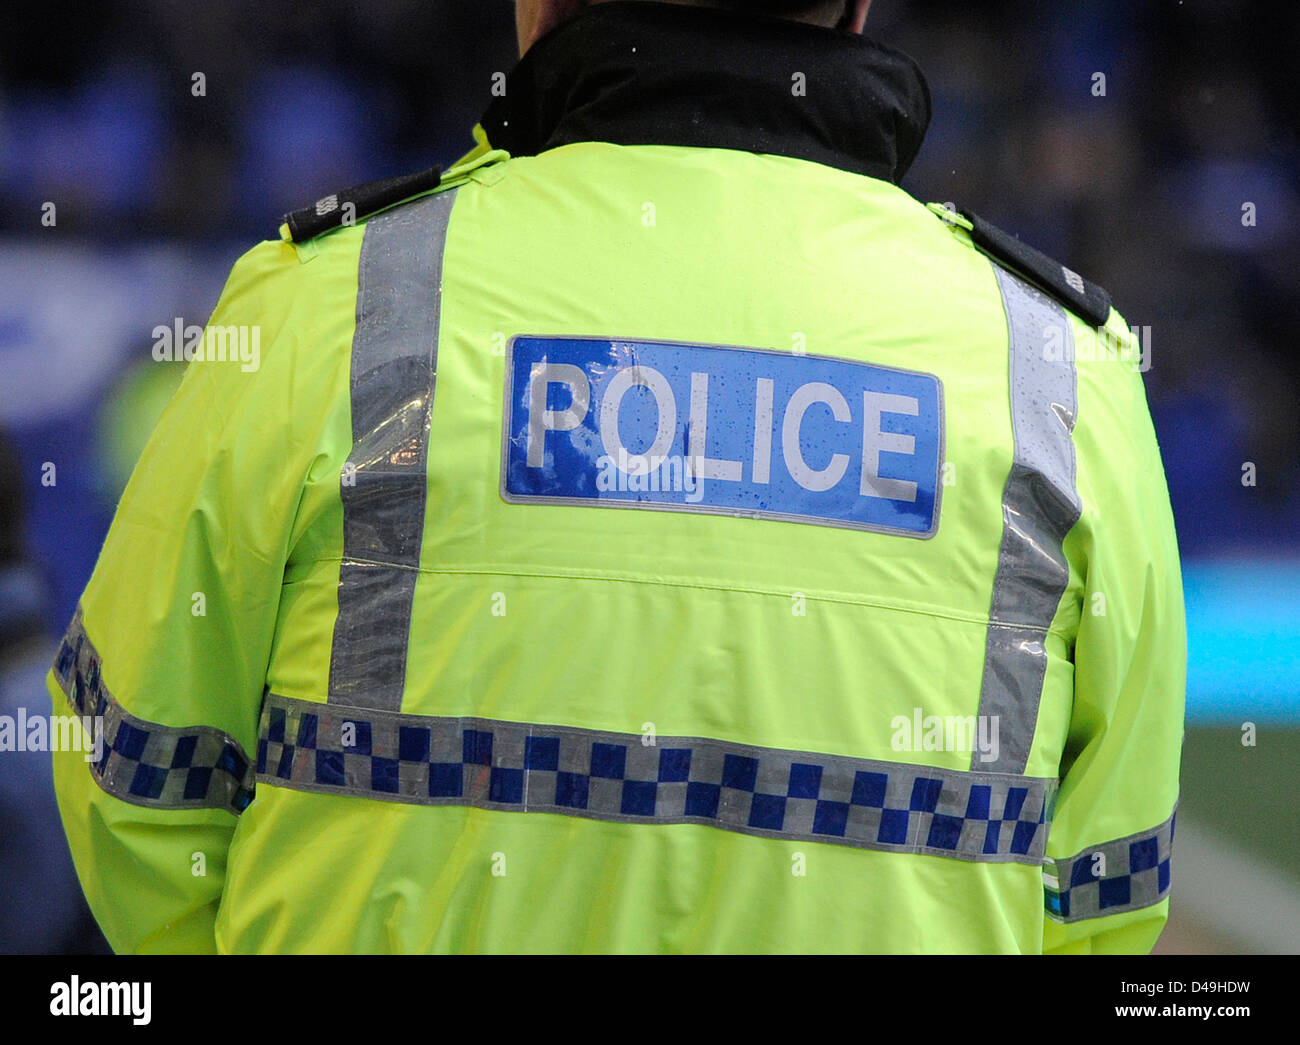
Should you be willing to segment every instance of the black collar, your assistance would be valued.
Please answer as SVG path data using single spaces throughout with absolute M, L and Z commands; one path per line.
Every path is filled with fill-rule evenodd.
M 732 149 L 794 157 L 897 183 L 913 161 L 930 120 L 930 93 L 922 73 L 909 56 L 853 33 L 720 10 L 638 0 L 594 5 L 537 41 L 508 76 L 504 96 L 494 99 L 481 122 L 491 144 L 515 155 L 529 155 L 574 142 L 599 141 L 625 145 L 654 144 Z

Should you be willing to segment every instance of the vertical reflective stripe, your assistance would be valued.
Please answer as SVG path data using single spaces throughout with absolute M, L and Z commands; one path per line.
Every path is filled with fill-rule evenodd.
M 455 189 L 387 211 L 367 222 L 360 254 L 356 320 L 350 375 L 353 446 L 341 479 L 344 537 L 330 670 L 329 701 L 357 707 L 398 710 L 404 687 L 411 609 L 423 540 L 428 432 L 435 387 L 444 243 Z
M 991 606 L 979 715 L 999 718 L 1000 749 L 995 762 L 978 764 L 985 771 L 1023 773 L 1032 746 L 1047 661 L 1045 637 L 1070 577 L 1062 542 L 1080 515 L 1072 434 L 1076 413 L 1076 378 L 1070 322 L 1061 306 L 1013 274 L 994 267 L 1008 321 L 1010 352 L 1010 397 L 1014 444 L 1013 463 L 1004 488 L 1002 506 L 1004 523 Z

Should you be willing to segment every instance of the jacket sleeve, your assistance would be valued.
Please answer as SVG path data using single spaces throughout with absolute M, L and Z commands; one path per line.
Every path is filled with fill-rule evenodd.
M 1079 406 L 1075 435 L 1082 514 L 1066 545 L 1083 585 L 1083 601 L 1075 651 L 1074 702 L 1061 769 L 1061 783 L 1047 846 L 1045 953 L 1149 953 L 1169 917 L 1171 858 L 1183 728 L 1186 669 L 1186 638 L 1179 554 L 1164 472 L 1139 370 L 1137 343 L 1114 311 L 1107 329 L 1119 347 L 1118 358 L 1106 358 L 1105 341 L 1077 324 L 1076 342 Z
M 318 399 L 317 390 L 305 388 L 295 366 L 299 261 L 290 245 L 267 241 L 247 253 L 234 267 L 202 339 L 192 339 L 186 373 L 133 470 L 93 573 L 46 680 L 56 715 L 76 714 L 103 726 L 101 749 L 55 754 L 55 783 L 60 813 L 87 900 L 115 952 L 212 952 L 227 851 L 239 814 L 252 798 L 258 719 L 288 550 L 313 442 L 292 415 L 296 405 Z M 164 358 L 171 346 L 164 327 L 155 328 L 154 358 Z

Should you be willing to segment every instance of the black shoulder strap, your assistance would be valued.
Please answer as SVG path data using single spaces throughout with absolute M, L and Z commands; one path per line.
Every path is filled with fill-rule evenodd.
M 412 196 L 437 188 L 441 180 L 441 168 L 436 166 L 420 172 L 363 183 L 325 197 L 306 207 L 289 213 L 284 217 L 293 243 L 301 243 L 346 223 L 350 224 Z
M 1084 279 L 1073 271 L 969 211 L 962 210 L 961 214 L 972 223 L 971 238 L 976 247 L 1026 278 L 1093 325 L 1099 327 L 1106 325 L 1111 308 L 1110 295 L 1101 287 Z

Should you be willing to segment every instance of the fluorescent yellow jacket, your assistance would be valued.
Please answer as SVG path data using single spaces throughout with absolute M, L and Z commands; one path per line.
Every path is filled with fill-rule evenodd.
M 972 217 L 920 204 L 897 186 L 928 121 L 928 94 L 911 60 L 856 36 L 638 3 L 595 7 L 535 46 L 483 120 L 479 148 L 432 188 L 397 182 L 322 199 L 237 262 L 183 381 L 139 461 L 48 681 L 56 711 L 104 716 L 102 757 L 55 756 L 60 810 L 91 907 L 115 950 L 221 952 L 1004 952 L 1149 950 L 1167 917 L 1186 649 L 1176 539 L 1134 337 L 1100 290 Z

